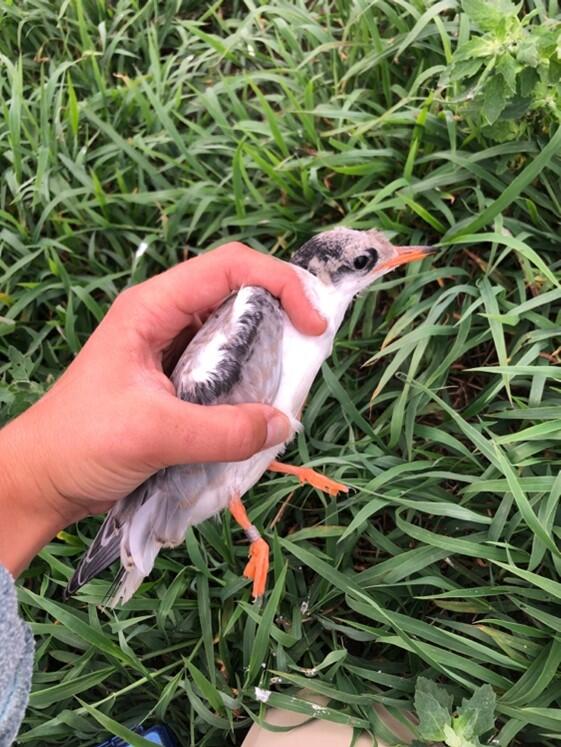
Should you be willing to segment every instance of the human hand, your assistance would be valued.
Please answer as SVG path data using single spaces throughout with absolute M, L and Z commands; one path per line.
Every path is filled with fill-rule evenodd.
M 307 300 L 296 271 L 288 264 L 252 250 L 235 241 L 177 266 L 121 293 L 71 365 L 46 395 L 0 432 L 0 561 L 15 573 L 21 571 L 33 554 L 61 528 L 87 515 L 103 512 L 159 469 L 178 463 L 242 460 L 266 447 L 284 441 L 290 433 L 288 418 L 270 406 L 259 404 L 204 407 L 180 401 L 164 371 L 164 361 L 173 341 L 200 315 L 209 312 L 241 285 L 260 285 L 278 297 L 295 326 L 305 334 L 322 334 L 326 324 Z

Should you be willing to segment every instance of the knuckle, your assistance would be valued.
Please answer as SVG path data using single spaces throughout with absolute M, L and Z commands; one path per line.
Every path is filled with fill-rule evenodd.
M 131 307 L 136 301 L 138 294 L 137 288 L 134 285 L 121 290 L 113 302 L 112 306 L 116 311 L 125 310 Z
M 235 252 L 249 252 L 253 251 L 246 245 L 241 242 L 237 241 L 232 241 L 224 244 L 218 247 L 215 251 L 224 254 L 229 254 Z

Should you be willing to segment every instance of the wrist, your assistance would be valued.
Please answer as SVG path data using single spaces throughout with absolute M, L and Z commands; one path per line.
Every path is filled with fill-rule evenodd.
M 36 553 L 73 519 L 64 514 L 65 501 L 52 485 L 46 463 L 45 447 L 41 435 L 36 429 L 31 409 L 20 416 L 0 430 L 0 561 L 15 577 L 27 566 Z

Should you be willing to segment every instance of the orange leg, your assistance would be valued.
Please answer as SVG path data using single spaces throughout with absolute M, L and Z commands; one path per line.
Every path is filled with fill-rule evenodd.
M 348 493 L 349 489 L 346 485 L 337 482 L 310 468 L 288 465 L 274 460 L 267 468 L 271 471 L 297 476 L 302 484 L 308 484 L 332 496 L 337 496 L 339 492 Z
M 263 597 L 266 587 L 266 581 L 269 565 L 269 547 L 267 543 L 260 535 L 256 527 L 252 525 L 248 517 L 244 506 L 239 496 L 235 495 L 231 500 L 229 504 L 229 508 L 232 515 L 236 521 L 244 530 L 250 542 L 250 558 L 244 571 L 244 577 L 248 578 L 253 580 L 253 598 Z

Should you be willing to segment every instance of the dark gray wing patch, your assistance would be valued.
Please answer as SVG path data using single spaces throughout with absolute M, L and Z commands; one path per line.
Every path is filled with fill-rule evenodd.
M 188 346 L 178 362 L 171 377 L 179 397 L 188 402 L 206 405 L 224 403 L 232 403 L 228 396 L 242 381 L 244 368 L 258 346 L 268 348 L 271 341 L 277 346 L 282 334 L 282 314 L 279 303 L 269 292 L 259 287 L 247 287 L 225 302 L 207 321 Z M 215 360 L 209 358 L 203 366 L 203 373 L 198 377 L 194 375 L 195 367 L 205 355 L 205 350 L 215 344 Z M 246 302 L 240 312 L 236 314 L 236 307 L 242 294 Z M 216 340 L 219 336 L 224 338 L 222 344 L 216 345 Z M 262 398 L 244 401 L 267 401 Z M 269 367 L 270 361 L 261 361 Z

